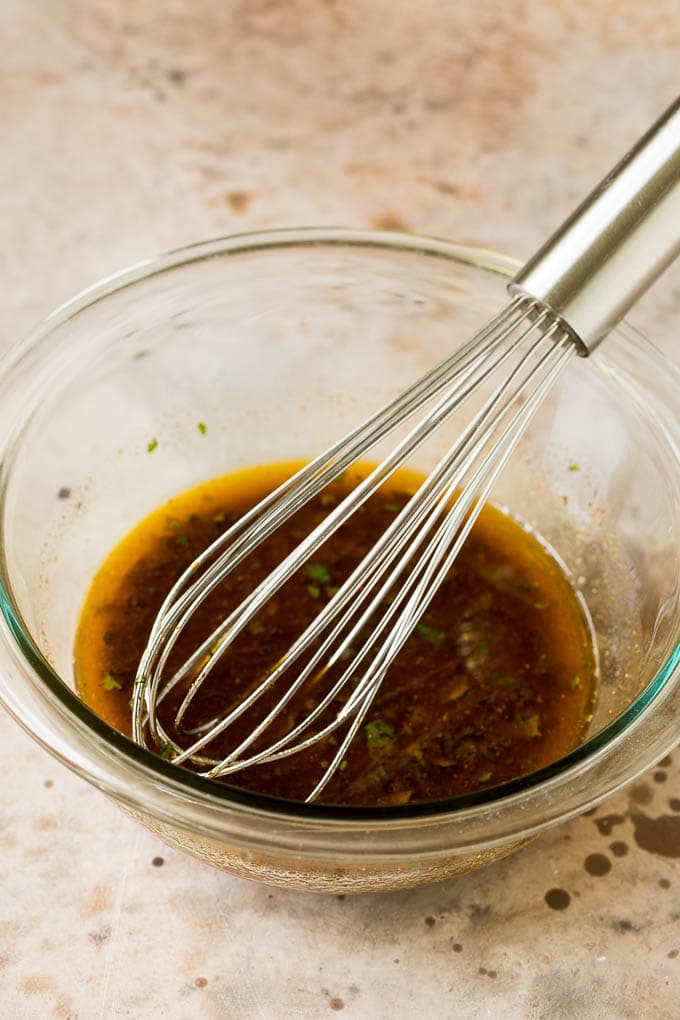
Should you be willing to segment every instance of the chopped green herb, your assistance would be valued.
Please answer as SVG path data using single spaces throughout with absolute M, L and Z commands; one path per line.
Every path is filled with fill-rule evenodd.
M 319 498 L 319 502 L 322 507 L 326 508 L 332 506 L 336 503 L 336 497 L 329 493 L 322 493 Z
M 310 597 L 317 600 L 320 596 L 320 589 L 317 585 L 308 584 L 307 587 L 307 591 Z
M 122 690 L 122 685 L 111 672 L 107 672 L 100 682 L 100 686 L 107 691 Z
M 155 436 L 147 445 L 147 452 L 152 453 L 156 449 L 158 445 L 158 441 Z
M 190 539 L 187 534 L 177 535 L 176 540 L 177 544 L 181 546 L 186 548 L 188 546 Z
M 577 463 L 573 463 L 569 465 L 569 471 L 574 472 L 580 471 L 580 467 Z
M 581 677 L 576 674 L 572 680 L 571 685 L 572 689 L 576 690 L 576 689 L 580 688 L 581 684 Z
M 327 739 L 327 743 L 331 746 L 337 746 L 337 741 L 336 737 L 332 734 L 330 735 L 329 735 Z
M 384 505 L 385 511 L 392 513 L 398 513 L 401 508 L 398 504 L 390 503 Z
M 533 607 L 537 610 L 543 610 L 547 607 L 547 603 L 538 601 L 533 603 Z
M 493 772 L 489 770 L 481 775 L 479 777 L 479 783 L 486 783 L 492 778 Z
M 255 619 L 248 624 L 248 630 L 251 634 L 256 636 L 261 634 L 265 632 L 265 625 L 259 620 Z
M 305 570 L 306 577 L 311 581 L 316 581 L 323 585 L 328 584 L 331 578 L 328 569 L 322 564 L 308 564 Z
M 166 521 L 166 529 L 176 531 L 181 528 L 181 522 L 176 518 L 168 517 Z
M 343 771 L 347 768 L 347 763 L 348 765 L 347 759 L 342 759 L 338 767 L 338 771 L 342 772 Z
M 205 423 L 203 422 L 198 422 L 197 424 L 197 428 L 199 432 L 203 435 L 206 435 L 207 431 L 207 427 Z
M 519 682 L 518 678 L 512 675 L 507 675 L 495 673 L 491 678 L 494 683 L 502 687 L 509 687 L 509 688 L 517 686 Z
M 540 718 L 538 714 L 533 714 L 520 722 L 520 727 L 525 737 L 530 738 L 539 737 L 541 736 L 540 723 Z
M 427 642 L 433 644 L 440 644 L 446 637 L 446 632 L 422 623 L 416 625 L 415 630 L 420 637 Z
M 171 744 L 166 742 L 167 743 L 162 744 L 158 752 L 159 756 L 167 761 L 173 757 L 173 749 Z
M 394 739 L 395 733 L 394 728 L 380 719 L 371 722 L 365 725 L 364 729 L 368 743 L 370 748 L 378 748 L 383 747 L 392 740 Z

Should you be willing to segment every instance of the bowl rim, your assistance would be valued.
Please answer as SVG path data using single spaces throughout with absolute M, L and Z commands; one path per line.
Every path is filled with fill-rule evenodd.
M 78 698 L 45 659 L 22 618 L 13 595 L 3 549 L 0 559 L 0 617 L 4 637 L 12 642 L 14 658 L 18 650 L 24 668 L 28 666 L 52 712 L 78 723 L 90 734 L 89 753 L 101 759 L 102 749 L 117 750 L 138 774 L 204 806 L 241 809 L 257 815 L 330 826 L 340 824 L 379 827 L 397 822 L 407 825 L 429 820 L 439 822 L 479 814 L 490 808 L 509 808 L 538 791 L 554 789 L 607 755 L 620 740 L 645 724 L 660 695 L 668 695 L 672 679 L 680 680 L 680 642 L 653 679 L 627 708 L 598 732 L 559 759 L 528 774 L 486 790 L 430 802 L 385 807 L 353 807 L 300 802 L 249 792 L 209 779 L 168 763 L 110 726 Z M 211 258 L 298 247 L 342 247 L 400 251 L 459 263 L 510 279 L 522 263 L 493 250 L 421 235 L 346 228 L 307 227 L 249 232 L 198 242 L 134 264 L 99 281 L 56 308 L 0 359 L 0 384 L 4 384 L 26 352 L 88 307 L 133 285 L 174 268 Z M 56 747 L 28 725 L 18 706 L 0 685 L 0 700 L 23 728 L 65 764 L 118 799 L 158 814 L 145 797 L 123 796 L 118 780 L 107 782 L 105 771 L 96 768 L 96 778 L 71 747 Z M 645 355 L 671 374 L 680 393 L 680 373 L 672 362 L 638 330 L 624 322 L 615 331 L 636 340 Z M 567 818 L 606 796 L 648 768 L 659 755 L 654 755 L 623 781 L 610 784 L 569 812 L 556 813 L 556 818 Z M 1 468 L 0 529 L 4 518 L 6 437 L 0 437 Z M 553 823 L 554 819 L 533 826 L 531 832 Z

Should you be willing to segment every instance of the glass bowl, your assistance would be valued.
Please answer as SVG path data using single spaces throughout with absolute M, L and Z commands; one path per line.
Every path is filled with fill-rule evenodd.
M 55 312 L 4 359 L 0 375 L 0 699 L 22 726 L 43 746 L 169 843 L 223 869 L 274 884 L 334 892 L 389 889 L 441 879 L 503 857 L 545 828 L 580 812 L 637 777 L 678 741 L 680 701 L 680 539 L 679 372 L 641 335 L 625 323 L 590 359 L 575 359 L 541 410 L 494 491 L 494 501 L 506 505 L 537 529 L 564 560 L 590 607 L 600 652 L 600 695 L 586 742 L 561 759 L 521 779 L 474 795 L 424 805 L 355 809 L 306 805 L 250 795 L 195 776 L 148 753 L 98 719 L 73 692 L 72 646 L 77 617 L 91 578 L 108 551 L 140 518 L 177 492 L 217 475 L 252 464 L 309 458 L 447 354 L 506 302 L 505 285 L 518 263 L 488 251 L 398 234 L 307 229 L 237 237 L 201 244 L 143 263 L 92 288 Z M 411 465 L 426 470 L 449 440 L 443 435 Z

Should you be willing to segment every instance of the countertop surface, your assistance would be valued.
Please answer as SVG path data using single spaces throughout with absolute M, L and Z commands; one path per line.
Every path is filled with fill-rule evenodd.
M 506 0 L 418 0 L 146 0 L 10 0 L 0 6 L 0 125 L 0 275 L 3 291 L 0 344 L 3 350 L 55 305 L 97 278 L 133 261 L 204 237 L 290 225 L 370 226 L 439 235 L 526 256 L 677 93 L 680 62 L 679 0 Z M 30 741 L 9 718 L 1 715 L 0 748 L 3 793 L 0 810 L 0 1014 L 2 1018 L 316 1018 L 337 1012 L 348 1018 L 676 1018 L 680 993 L 680 751 L 592 813 L 550 830 L 518 854 L 485 870 L 415 891 L 348 898 L 286 892 L 222 874 L 168 849 Z M 641 303 L 633 319 L 680 361 L 680 275 L 676 266 Z

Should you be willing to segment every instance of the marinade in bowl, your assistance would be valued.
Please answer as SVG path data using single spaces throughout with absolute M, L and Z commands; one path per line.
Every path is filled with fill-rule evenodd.
M 441 800 L 507 782 L 555 760 L 581 742 L 592 716 L 597 660 L 587 612 L 560 564 L 539 539 L 498 509 L 485 506 L 452 569 L 385 677 L 359 731 L 320 798 L 324 804 L 393 805 Z M 163 599 L 186 567 L 228 527 L 293 473 L 285 464 L 247 470 L 218 479 L 174 498 L 133 529 L 107 558 L 86 598 L 75 643 L 75 671 L 81 697 L 107 721 L 130 734 L 131 699 L 139 662 Z M 209 674 L 179 727 L 174 719 L 193 677 L 177 685 L 159 708 L 164 731 L 180 746 L 206 723 L 229 714 L 275 666 L 407 504 L 423 478 L 403 469 L 348 520 L 264 606 Z M 167 670 L 170 676 L 370 470 L 361 466 L 350 471 L 297 512 L 234 570 L 197 610 L 174 648 Z M 299 753 L 229 775 L 229 782 L 246 790 L 304 801 L 330 764 L 347 725 Z M 328 692 L 363 639 L 360 631 L 335 669 L 318 669 L 266 730 L 268 744 L 299 726 Z M 225 757 L 274 706 L 298 673 L 297 667 L 283 676 L 256 705 L 200 752 Z M 320 717 L 310 733 L 330 722 L 357 686 L 349 679 L 344 691 Z M 163 742 L 154 749 L 172 760 L 173 745 Z M 392 593 L 387 592 L 380 610 L 387 611 Z

